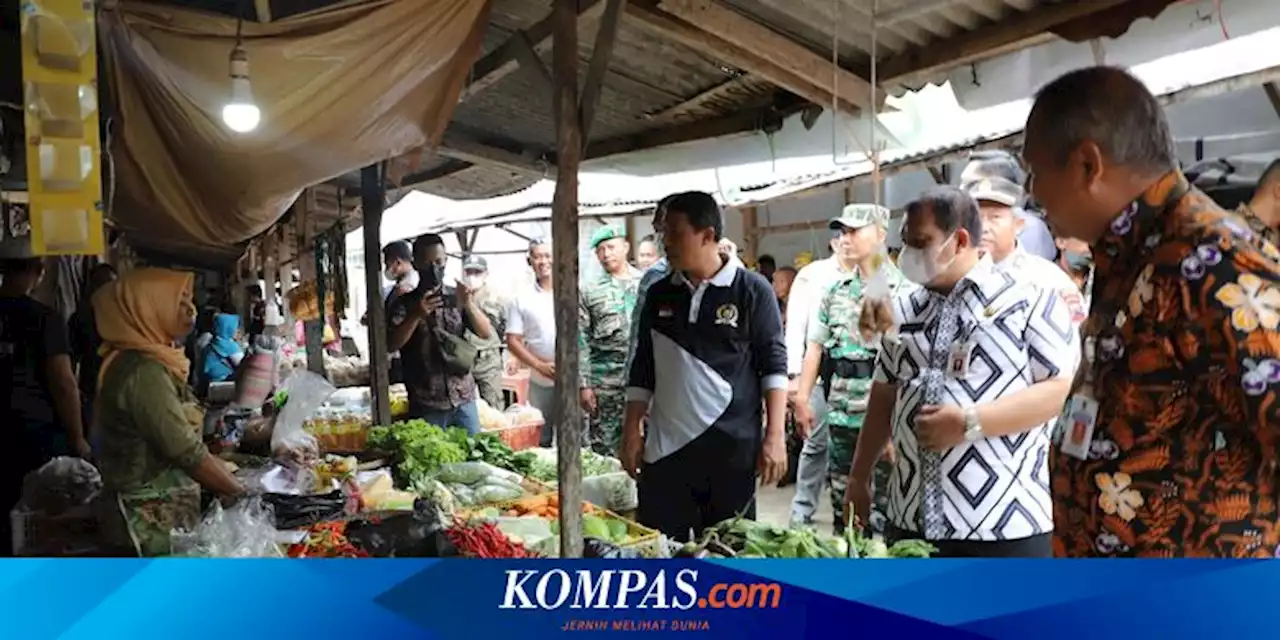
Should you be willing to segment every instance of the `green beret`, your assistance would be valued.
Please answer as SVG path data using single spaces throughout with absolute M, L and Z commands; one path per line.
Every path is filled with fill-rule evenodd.
M 617 238 L 625 238 L 625 233 L 621 230 L 612 226 L 604 226 L 595 231 L 592 236 L 590 242 L 590 247 L 594 250 L 601 243 Z

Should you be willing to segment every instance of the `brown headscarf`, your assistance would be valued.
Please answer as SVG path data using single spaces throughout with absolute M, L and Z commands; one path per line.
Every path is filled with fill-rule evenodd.
M 186 329 L 180 325 L 179 314 L 184 292 L 191 292 L 194 280 L 194 274 L 158 268 L 141 268 L 124 272 L 116 281 L 102 287 L 92 297 L 96 326 L 102 341 L 101 352 L 104 358 L 101 371 L 105 374 L 114 358 L 125 351 L 138 351 L 160 362 L 171 374 L 184 383 L 187 379 L 190 364 L 182 348 L 175 345 L 175 339 Z

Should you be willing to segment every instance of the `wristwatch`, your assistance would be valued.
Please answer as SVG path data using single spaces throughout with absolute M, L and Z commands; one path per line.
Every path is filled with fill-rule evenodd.
M 983 430 L 978 418 L 977 412 L 975 407 L 964 408 L 963 415 L 965 429 L 964 434 L 964 440 L 971 443 L 985 438 Z

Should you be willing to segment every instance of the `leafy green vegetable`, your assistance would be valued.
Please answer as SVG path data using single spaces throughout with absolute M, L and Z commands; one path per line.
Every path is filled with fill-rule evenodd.
M 582 529 L 584 537 L 588 537 L 595 538 L 607 541 L 612 541 L 612 536 L 609 527 L 605 520 L 597 516 L 587 515 L 582 518 Z
M 928 542 L 920 540 L 900 540 L 887 549 L 887 553 L 888 557 L 899 558 L 928 558 L 938 551 L 936 547 Z

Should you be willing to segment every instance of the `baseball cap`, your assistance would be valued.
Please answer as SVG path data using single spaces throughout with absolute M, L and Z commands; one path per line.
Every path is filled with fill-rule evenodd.
M 463 262 L 463 271 L 472 271 L 487 272 L 488 268 L 486 259 L 480 256 L 471 255 Z
M 601 243 L 617 238 L 625 238 L 625 233 L 616 227 L 612 226 L 604 226 L 593 233 L 590 242 L 590 246 L 593 250 Z
M 984 201 L 997 203 L 1009 207 L 1018 207 L 1024 196 L 1024 192 L 1021 186 L 999 177 L 985 177 L 967 185 L 966 190 L 974 200 L 980 202 Z
M 844 207 L 840 216 L 832 219 L 829 224 L 829 229 L 836 230 L 845 228 L 852 229 L 857 229 L 873 224 L 884 226 L 890 218 L 890 211 L 883 207 L 872 204 L 849 204 Z

